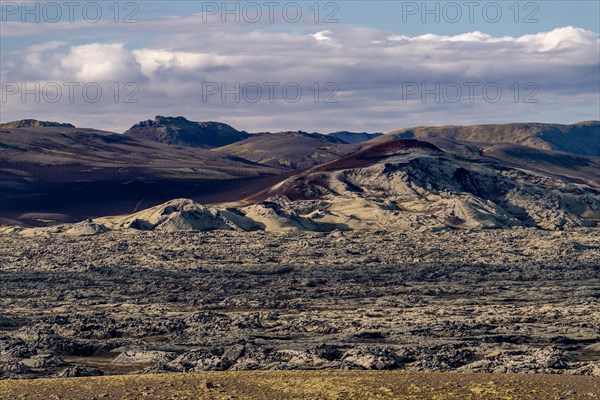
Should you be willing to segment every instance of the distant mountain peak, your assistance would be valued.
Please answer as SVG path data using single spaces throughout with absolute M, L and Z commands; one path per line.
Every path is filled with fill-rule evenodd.
M 152 119 L 141 121 L 135 125 L 130 129 L 138 127 L 151 127 L 170 124 L 193 124 L 196 122 L 190 121 L 186 118 L 182 116 L 175 117 L 158 115 Z
M 365 142 L 375 138 L 383 135 L 383 133 L 354 132 L 346 131 L 338 131 L 340 132 L 335 132 L 328 134 L 328 136 L 337 138 L 347 143 L 353 144 Z
M 314 139 L 319 141 L 338 144 L 343 144 L 347 142 L 332 136 L 326 135 L 320 133 L 314 132 L 311 133 L 300 130 L 296 131 L 283 131 L 271 133 L 266 133 L 272 135 L 279 135 L 295 137 L 301 138 Z
M 574 124 L 574 125 L 581 126 L 598 126 L 600 125 L 600 121 L 598 120 L 588 120 L 586 121 L 581 121 Z
M 182 116 L 172 117 L 167 117 L 158 115 L 152 120 L 142 121 L 136 124 L 124 133 L 126 135 L 155 141 L 167 144 L 192 147 L 209 148 L 215 148 L 231 144 L 244 139 L 249 136 L 247 132 L 237 130 L 229 125 L 223 123 L 210 121 L 206 122 L 197 122 L 191 121 Z
M 60 127 L 75 128 L 75 126 L 69 123 L 63 123 L 46 121 L 42 121 L 34 119 L 21 119 L 23 120 L 18 120 L 6 123 L 1 123 L 0 128 L 6 128 L 10 129 L 19 128 L 28 128 L 51 127 Z

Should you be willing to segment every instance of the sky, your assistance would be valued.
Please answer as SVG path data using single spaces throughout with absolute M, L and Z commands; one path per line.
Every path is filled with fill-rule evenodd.
M 413 126 L 537 121 L 563 123 L 600 119 L 600 2 L 596 1 L 269 1 L 0 1 L 0 122 L 29 118 L 73 123 L 78 126 L 121 132 L 140 120 L 152 119 L 155 115 L 182 116 L 198 121 L 221 121 L 248 132 L 294 130 L 329 132 L 340 130 L 382 132 Z

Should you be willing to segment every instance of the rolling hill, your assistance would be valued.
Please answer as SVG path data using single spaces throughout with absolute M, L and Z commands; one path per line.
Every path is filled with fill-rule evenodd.
M 600 121 L 587 121 L 569 125 L 537 123 L 519 123 L 461 126 L 417 127 L 389 132 L 387 136 L 405 138 L 415 138 L 419 139 L 440 138 L 463 143 L 490 144 L 511 143 L 543 150 L 549 150 L 567 152 L 588 156 L 600 157 Z M 382 137 L 374 140 L 386 141 L 386 137 Z
M 305 132 L 298 131 L 294 132 L 262 133 L 251 135 L 248 139 L 223 147 L 213 150 L 218 153 L 234 155 L 249 160 L 266 165 L 293 170 L 306 168 L 330 161 L 352 152 L 358 148 L 358 144 L 349 144 L 341 139 L 332 136 Z

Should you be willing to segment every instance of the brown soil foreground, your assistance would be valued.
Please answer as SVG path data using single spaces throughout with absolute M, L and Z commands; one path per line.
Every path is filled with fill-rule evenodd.
M 112 376 L 56 379 L 18 380 L 0 381 L 0 399 L 216 399 L 350 399 L 354 400 L 391 399 L 544 399 L 600 399 L 600 379 L 596 377 L 557 375 L 426 373 L 395 371 L 273 371 L 247 372 L 221 372 Z

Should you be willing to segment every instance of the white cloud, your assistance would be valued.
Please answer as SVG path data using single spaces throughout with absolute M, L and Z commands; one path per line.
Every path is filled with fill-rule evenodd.
M 105 81 L 121 81 L 131 79 L 139 75 L 134 72 L 139 69 L 134 56 L 131 52 L 124 48 L 123 43 L 114 43 L 110 44 L 96 43 L 83 45 L 72 46 L 64 57 L 62 57 L 60 62 L 65 74 L 73 76 L 76 80 L 88 82 Z
M 222 67 L 227 65 L 227 59 L 230 57 L 207 53 L 199 53 L 175 51 L 157 49 L 141 49 L 139 50 L 134 50 L 133 54 L 140 65 L 142 71 L 146 76 L 150 76 L 160 69 L 179 69 L 191 71 L 217 67 Z
M 333 33 L 329 30 L 324 30 L 326 31 L 321 31 L 314 34 L 309 35 L 313 37 L 318 41 L 331 41 L 331 37 L 328 35 L 331 35 Z
M 578 47 L 598 46 L 599 42 L 598 35 L 580 28 L 575 28 L 570 26 L 552 30 L 554 31 L 540 33 L 533 35 L 525 35 L 515 40 L 518 43 L 525 43 L 534 46 L 540 51 L 549 51 L 565 49 L 570 49 Z
M 68 42 L 64 41 L 50 41 L 29 46 L 26 50 L 27 52 L 36 53 L 42 52 L 50 50 L 55 50 L 66 45 L 68 45 Z
M 140 87 L 140 104 L 117 107 L 116 111 L 131 110 L 137 115 L 171 114 L 200 119 L 223 119 L 227 122 L 239 122 L 240 129 L 255 130 L 286 128 L 333 130 L 348 129 L 385 130 L 430 120 L 451 123 L 482 121 L 536 119 L 536 114 L 545 117 L 553 112 L 567 113 L 572 109 L 574 115 L 580 111 L 595 119 L 600 106 L 597 93 L 600 82 L 600 38 L 598 34 L 574 27 L 559 28 L 552 31 L 517 37 L 494 37 L 482 32 L 473 32 L 450 36 L 428 34 L 410 37 L 361 27 L 337 27 L 334 32 L 330 30 L 300 31 L 204 31 L 200 40 L 198 33 L 190 33 L 187 24 L 184 30 L 171 25 L 172 32 L 159 38 L 154 44 L 136 48 L 122 43 L 93 43 L 71 46 L 62 42 L 47 42 L 3 55 L 2 79 L 6 81 L 61 80 L 138 82 Z M 201 90 L 203 81 L 233 83 L 298 82 L 305 88 L 303 100 L 296 104 L 281 103 L 281 95 L 275 103 L 221 102 L 219 98 L 207 103 L 202 102 Z M 484 84 L 491 82 L 499 83 L 505 89 L 503 101 L 498 103 L 466 102 L 402 101 L 403 84 L 463 83 L 474 81 Z M 63 106 L 64 120 L 70 120 L 74 112 L 86 113 L 89 105 L 29 104 L 6 104 L 3 120 L 28 108 L 40 110 L 39 115 L 50 109 L 55 119 Z M 309 87 L 316 82 L 322 85 L 333 81 L 339 86 L 338 104 L 315 103 Z M 511 85 L 517 81 L 521 87 L 520 100 L 529 93 L 521 88 L 528 82 L 537 83 L 539 104 L 526 105 L 512 101 Z M 135 122 L 128 113 L 122 113 L 123 129 Z M 94 112 L 112 110 L 115 105 L 96 105 Z M 328 94 L 321 86 L 321 99 Z

